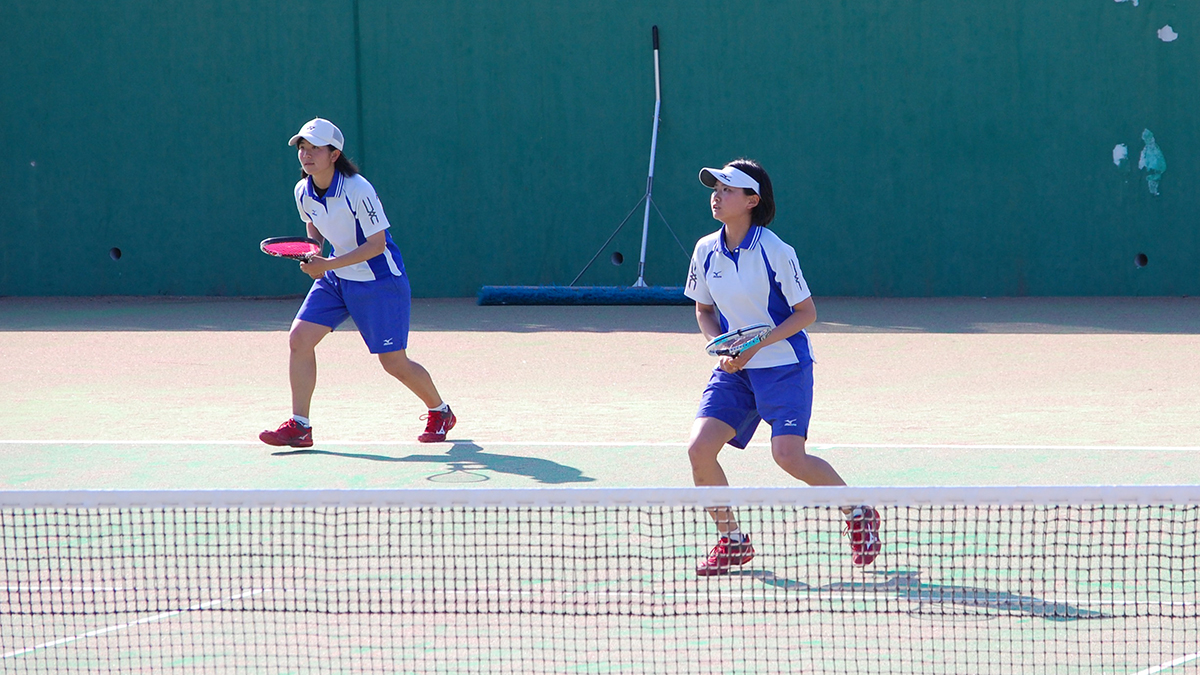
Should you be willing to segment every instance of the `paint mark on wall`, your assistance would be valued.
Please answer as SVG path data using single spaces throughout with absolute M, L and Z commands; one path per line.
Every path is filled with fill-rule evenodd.
M 1113 162 L 1116 166 L 1120 167 L 1127 158 L 1128 156 L 1128 150 L 1126 144 L 1117 144 L 1113 149 L 1112 154 Z
M 1139 5 L 1139 0 L 1114 0 L 1118 3 L 1127 2 L 1132 2 L 1133 6 L 1136 7 Z
M 1150 130 L 1145 129 L 1142 134 L 1142 139 L 1145 144 L 1140 156 L 1138 168 L 1147 171 L 1146 179 L 1150 193 L 1154 195 L 1159 195 L 1159 184 L 1162 176 L 1166 169 L 1165 158 Z
M 1171 42 L 1175 40 L 1179 37 L 1170 25 L 1166 25 L 1157 31 L 1157 37 L 1164 42 Z

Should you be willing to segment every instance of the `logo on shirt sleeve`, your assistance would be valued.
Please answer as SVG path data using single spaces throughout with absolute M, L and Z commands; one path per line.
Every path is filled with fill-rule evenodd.
M 693 263 L 690 270 L 688 280 L 688 284 L 691 289 L 695 289 L 697 282 L 698 278 L 696 269 L 696 265 Z
M 363 198 L 363 205 L 367 215 L 373 224 L 378 224 L 378 217 L 375 208 L 370 200 Z

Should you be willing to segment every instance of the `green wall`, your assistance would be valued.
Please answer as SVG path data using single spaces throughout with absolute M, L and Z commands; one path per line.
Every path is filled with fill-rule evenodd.
M 567 284 L 645 193 L 654 97 L 650 26 L 660 26 L 663 103 L 654 202 L 686 247 L 714 228 L 696 171 L 742 155 L 758 158 L 772 174 L 779 206 L 774 229 L 795 246 L 815 294 L 880 296 L 1200 294 L 1196 111 L 1200 106 L 1200 5 L 1159 0 L 987 3 L 946 0 L 718 3 L 710 0 L 466 2 L 419 3 L 357 0 L 166 3 L 9 0 L 3 5 L 0 83 L 0 180 L 10 194 L 0 279 L 0 295 L 278 295 L 304 292 L 308 277 L 256 251 L 263 237 L 301 232 L 290 193 L 299 171 L 287 139 L 312 116 L 330 117 L 347 133 L 348 151 L 379 191 L 419 296 L 471 296 L 482 285 Z M 579 283 L 632 284 L 641 234 L 640 208 Z M 686 257 L 656 214 L 651 220 L 646 280 L 653 285 L 682 284 Z M 1168 164 L 1154 196 L 1138 164 L 1144 128 L 1151 130 Z M 1127 145 L 1128 157 L 1119 167 L 1112 159 L 1115 145 Z M 1156 33 L 1168 23 L 1179 38 L 1165 43 Z M 623 267 L 607 262 L 614 249 L 626 255 Z

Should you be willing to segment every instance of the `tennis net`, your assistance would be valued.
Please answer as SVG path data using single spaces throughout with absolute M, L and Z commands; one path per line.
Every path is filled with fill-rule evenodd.
M 883 488 L 445 489 L 440 490 L 0 492 L 0 672 L 207 672 L 604 673 L 791 672 L 820 673 L 1176 673 L 1200 671 L 1200 607 L 1197 572 L 1200 487 Z M 695 567 L 715 542 L 715 528 L 704 507 L 731 506 L 759 554 L 727 575 L 696 577 Z M 882 553 L 864 569 L 851 564 L 841 506 L 872 503 L 881 515 Z

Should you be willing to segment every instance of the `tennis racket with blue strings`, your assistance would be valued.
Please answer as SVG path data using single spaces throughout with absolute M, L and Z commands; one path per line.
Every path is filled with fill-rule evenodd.
M 745 351 L 758 344 L 769 335 L 773 327 L 767 324 L 760 323 L 751 325 L 725 333 L 711 340 L 706 347 L 707 353 L 712 356 L 727 356 L 731 358 L 736 358 Z

